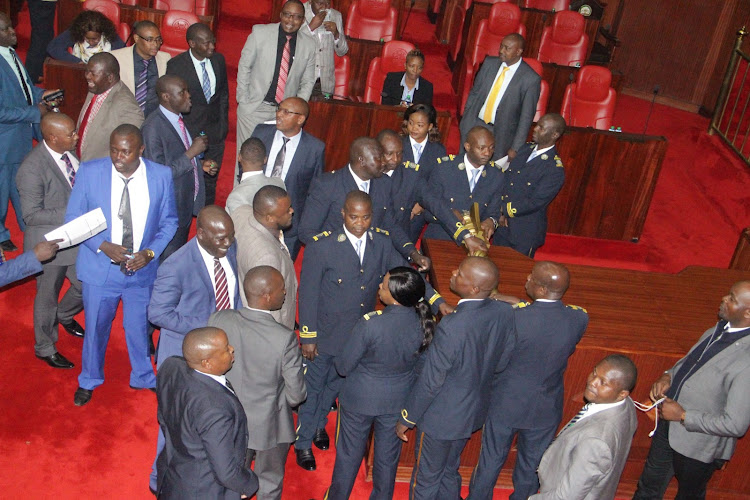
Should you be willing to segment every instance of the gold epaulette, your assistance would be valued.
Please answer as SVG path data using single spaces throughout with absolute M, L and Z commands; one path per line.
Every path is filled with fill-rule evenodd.
M 512 306 L 515 310 L 516 309 L 524 308 L 530 305 L 531 303 L 526 301 L 522 301 L 522 302 L 517 303 Z
M 378 311 L 373 311 L 366 314 L 363 317 L 366 321 L 370 319 L 375 316 L 383 314 L 381 310 L 376 310 Z
M 556 167 L 563 168 L 564 168 L 563 164 L 560 157 L 557 155 L 556 154 L 554 158 L 556 165 Z
M 382 229 L 378 227 L 374 227 L 374 229 L 377 233 L 381 233 L 387 236 L 389 236 L 389 231 Z
M 316 241 L 317 241 L 321 238 L 330 236 L 332 232 L 328 231 L 324 231 L 320 233 L 314 236 L 313 235 L 313 240 Z
M 576 310 L 579 310 L 587 314 L 587 310 L 584 308 L 579 306 L 573 305 L 566 305 L 566 307 Z
M 453 154 L 440 158 L 437 159 L 437 162 L 440 163 L 444 161 L 452 161 L 455 157 L 455 155 L 451 155 Z
M 408 169 L 409 168 L 413 169 L 416 171 L 418 171 L 420 167 L 420 165 L 416 163 L 410 161 L 406 161 L 405 163 L 404 161 L 404 167 Z

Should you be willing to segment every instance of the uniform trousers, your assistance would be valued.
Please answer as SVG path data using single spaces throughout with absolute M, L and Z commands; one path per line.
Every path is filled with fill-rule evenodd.
M 84 339 L 82 355 L 82 371 L 78 379 L 80 388 L 93 390 L 104 382 L 104 359 L 114 317 L 121 300 L 123 305 L 123 327 L 131 366 L 130 385 L 136 388 L 153 388 L 156 384 L 156 377 L 150 360 L 147 337 L 147 308 L 150 300 L 153 284 L 143 287 L 138 285 L 134 276 L 126 276 L 113 266 L 108 275 L 107 283 L 104 287 L 83 282 L 83 301 L 86 314 L 86 335 Z
M 247 450 L 247 468 L 250 468 L 250 464 L 254 458 L 255 463 L 253 469 L 258 478 L 259 486 L 256 496 L 256 500 L 280 500 L 282 495 L 283 481 L 286 461 L 291 443 L 282 443 L 274 447 L 267 450 Z
M 469 438 L 453 440 L 444 440 L 436 439 L 417 429 L 415 448 L 415 462 L 410 483 L 409 500 L 460 500 L 461 477 L 458 471 L 460 463 L 460 456 Z
M 400 416 L 398 412 L 374 416 L 348 411 L 343 405 L 339 404 L 336 438 L 336 458 L 331 485 L 324 500 L 347 500 L 351 493 L 356 477 L 365 455 L 365 451 L 371 428 L 374 424 L 374 444 L 373 489 L 369 500 L 389 500 L 393 498 L 394 486 L 402 443 L 395 433 L 395 425 Z
M 57 352 L 58 330 L 57 325 L 58 321 L 65 324 L 70 323 L 75 315 L 83 309 L 81 282 L 77 279 L 76 274 L 75 264 L 67 266 L 44 264 L 43 272 L 36 277 L 36 295 L 34 301 L 34 315 L 35 351 L 37 356 L 46 357 L 51 356 Z M 70 283 L 70 287 L 58 304 L 59 295 L 66 277 Z
M 239 151 L 244 141 L 251 137 L 254 130 L 259 124 L 275 119 L 276 109 L 276 105 L 272 103 L 262 102 L 253 110 L 249 112 L 247 104 L 239 103 L 237 110 L 237 150 Z M 238 185 L 239 165 L 235 167 L 233 188 Z
M 661 500 L 664 496 L 666 490 L 672 477 L 676 477 L 678 484 L 678 490 L 675 500 L 705 499 L 707 484 L 715 471 L 723 466 L 725 460 L 716 460 L 711 463 L 705 463 L 682 455 L 673 450 L 669 444 L 668 433 L 669 425 L 681 425 L 674 422 L 660 421 L 657 430 L 653 436 L 648 456 L 633 499 L 638 500 Z
M 0 164 L 0 242 L 5 241 L 10 239 L 10 233 L 5 224 L 8 211 L 8 203 L 12 203 L 20 230 L 25 232 L 25 225 L 22 218 L 22 211 L 19 192 L 18 192 L 15 179 L 21 163 L 13 164 Z
M 305 377 L 307 392 L 307 399 L 298 409 L 298 420 L 297 439 L 294 447 L 301 450 L 310 449 L 316 430 L 325 428 L 327 421 L 327 416 L 333 403 L 337 397 L 344 379 L 338 375 L 334 365 L 335 356 L 323 353 L 319 353 L 313 361 L 306 360 Z
M 492 414 L 488 418 L 482 432 L 482 441 L 479 461 L 473 472 L 471 480 L 468 500 L 484 500 L 492 498 L 495 484 L 513 442 L 513 438 L 517 435 L 517 455 L 512 477 L 514 491 L 510 496 L 510 500 L 525 500 L 538 491 L 539 485 L 537 469 L 544 453 L 554 438 L 557 425 L 536 429 L 522 429 L 506 426 L 501 423 L 502 415 L 498 414 L 496 418 L 492 418 Z

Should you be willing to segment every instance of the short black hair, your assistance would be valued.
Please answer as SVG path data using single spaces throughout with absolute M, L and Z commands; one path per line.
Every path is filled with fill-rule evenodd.
M 621 389 L 631 392 L 635 386 L 637 381 L 637 368 L 630 358 L 622 354 L 617 353 L 609 355 L 602 360 L 607 362 L 621 374 L 620 382 L 621 386 Z
M 263 142 L 258 137 L 251 137 L 244 141 L 240 149 L 240 155 L 242 159 L 255 163 L 263 163 L 267 154 L 266 148 Z
M 213 35 L 213 33 L 208 25 L 199 22 L 191 25 L 186 31 L 186 40 L 188 41 L 195 40 L 197 36 L 201 33 L 208 33 Z

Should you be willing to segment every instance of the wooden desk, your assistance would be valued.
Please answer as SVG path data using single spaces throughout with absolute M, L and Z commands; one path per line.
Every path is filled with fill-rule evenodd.
M 651 385 L 661 374 L 688 351 L 705 329 L 715 322 L 719 302 L 734 282 L 750 277 L 747 272 L 692 266 L 675 275 L 568 265 L 573 280 L 563 301 L 587 308 L 590 318 L 588 329 L 571 358 L 565 377 L 565 403 L 562 423 L 567 422 L 581 407 L 586 378 L 593 366 L 605 356 L 614 352 L 627 353 L 638 367 L 638 383 L 632 395 L 638 400 L 646 399 Z M 725 470 L 716 472 L 709 486 L 709 498 L 746 498 L 750 491 L 746 465 L 750 460 L 750 438 L 740 439 L 734 456 Z M 449 303 L 455 304 L 458 299 L 447 287 L 450 274 L 465 257 L 465 252 L 451 242 L 430 240 L 423 243 L 426 252 L 433 260 L 432 281 Z M 508 248 L 492 247 L 489 257 L 500 266 L 501 276 L 500 292 L 525 298 L 524 283 L 535 262 Z M 632 496 L 650 445 L 647 435 L 654 425 L 643 413 L 638 412 L 639 424 L 618 490 L 618 496 Z M 460 472 L 466 486 L 478 457 L 482 431 L 473 435 L 462 454 Z M 408 481 L 414 462 L 414 432 L 403 446 L 397 476 L 399 481 Z M 515 448 L 513 448 L 496 484 L 507 489 L 511 487 L 510 473 L 515 462 Z M 372 456 L 367 460 L 367 474 L 371 478 Z M 673 495 L 676 489 L 673 484 L 669 494 Z
M 348 54 L 350 62 L 349 96 L 353 97 L 355 96 L 364 97 L 368 70 L 370 63 L 375 57 L 379 57 L 383 49 L 384 42 L 351 38 L 347 37 L 347 42 L 349 49 Z
M 76 122 L 88 92 L 87 83 L 84 76 L 86 65 L 82 64 L 55 60 L 51 58 L 47 58 L 43 66 L 44 76 L 45 88 L 50 89 L 54 89 L 59 88 L 65 90 L 65 98 L 59 110 L 71 117 Z
M 345 166 L 348 162 L 350 145 L 355 138 L 363 136 L 373 137 L 383 129 L 390 128 L 398 132 L 401 128 L 405 108 L 394 106 L 386 106 L 343 100 L 328 100 L 314 99 L 309 102 L 310 110 L 310 116 L 305 126 L 305 131 L 325 142 L 326 171 L 331 171 Z M 440 111 L 437 118 L 438 126 L 441 131 L 441 141 L 445 141 L 450 126 L 451 116 L 447 111 Z

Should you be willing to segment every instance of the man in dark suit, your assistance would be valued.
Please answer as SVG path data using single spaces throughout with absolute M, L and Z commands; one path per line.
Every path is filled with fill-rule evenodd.
M 49 113 L 41 121 L 43 141 L 34 148 L 21 165 L 16 178 L 23 209 L 24 219 L 27 225 L 24 235 L 24 248 L 29 250 L 45 239 L 44 235 L 63 224 L 66 209 L 78 167 L 78 161 L 73 152 L 78 138 L 74 121 L 65 114 Z M 85 332 L 73 317 L 83 309 L 81 283 L 76 276 L 75 263 L 78 251 L 78 246 L 59 251 L 55 257 L 43 264 L 43 272 L 36 277 L 37 291 L 34 304 L 35 355 L 54 368 L 73 368 L 73 364 L 57 351 L 56 344 L 58 337 L 58 322 L 71 334 L 82 338 Z M 71 286 L 60 301 L 59 295 L 66 276 Z
M 566 266 L 552 262 L 537 262 L 527 278 L 525 290 L 534 303 L 521 302 L 513 306 L 517 336 L 516 349 L 507 367 L 496 380 L 492 392 L 490 410 L 483 429 L 481 453 L 470 483 L 470 500 L 491 498 L 493 489 L 514 438 L 518 434 L 517 455 L 513 476 L 514 491 L 511 495 L 511 500 L 525 500 L 537 491 L 539 486 L 536 471 L 542 456 L 552 440 L 562 416 L 564 401 L 563 377 L 569 359 L 589 324 L 586 310 L 576 306 L 566 306 L 561 300 L 569 285 L 570 277 Z
M 77 175 L 68 205 L 65 221 L 69 221 L 97 208 L 101 208 L 107 223 L 106 229 L 80 244 L 76 265 L 78 278 L 83 282 L 83 296 L 87 327 L 82 356 L 82 370 L 74 399 L 76 406 L 82 406 L 89 402 L 95 388 L 104 382 L 104 358 L 112 324 L 119 302 L 123 301 L 123 323 L 131 366 L 130 387 L 134 389 L 155 389 L 155 378 L 148 347 L 147 310 L 158 265 L 158 258 L 174 235 L 177 227 L 177 220 L 171 171 L 166 167 L 141 158 L 144 148 L 140 131 L 135 125 L 125 124 L 117 127 L 112 133 L 110 143 L 110 157 L 83 163 Z
M 563 165 L 556 149 L 555 144 L 565 131 L 565 122 L 561 114 L 551 113 L 542 117 L 534 128 L 533 137 L 535 142 L 524 145 L 505 173 L 502 187 L 499 191 L 500 211 L 494 242 L 498 245 L 511 247 L 523 254 L 533 258 L 535 251 L 545 242 L 547 225 L 547 208 L 564 184 L 565 177 Z
M 228 120 L 229 96 L 225 57 L 215 51 L 216 38 L 208 26 L 201 23 L 195 23 L 186 30 L 186 38 L 190 49 L 170 59 L 167 64 L 167 73 L 183 78 L 187 84 L 192 100 L 192 109 L 182 115 L 192 138 L 204 132 L 208 139 L 208 148 L 205 153 L 205 159 L 212 161 L 209 172 L 204 171 L 206 205 L 214 204 L 218 173 L 222 163 L 224 144 L 229 128 Z
M 458 472 L 460 454 L 472 433 L 483 425 L 489 406 L 488 394 L 494 377 L 506 367 L 514 349 L 516 338 L 513 310 L 509 304 L 489 299 L 490 294 L 497 286 L 500 272 L 492 261 L 479 257 L 467 257 L 455 271 L 450 281 L 451 290 L 461 298 L 454 313 L 443 318 L 438 325 L 433 341 L 425 354 L 425 363 L 406 401 L 395 430 L 402 440 L 407 441 L 405 432 L 416 425 L 419 431 L 415 448 L 415 463 L 410 484 L 410 498 L 419 499 L 435 498 L 444 499 L 460 498 L 461 477 Z
M 172 357 L 165 361 L 157 377 L 158 422 L 167 439 L 167 446 L 158 459 L 160 474 L 156 496 L 161 499 L 205 498 L 239 499 L 252 497 L 258 488 L 258 480 L 254 473 L 245 466 L 245 452 L 248 440 L 247 421 L 241 404 L 225 375 L 232 367 L 234 360 L 234 350 L 223 331 L 215 328 L 200 328 L 186 334 L 182 349 L 184 358 Z
M 276 126 L 265 124 L 258 125 L 252 135 L 262 140 L 266 148 L 268 160 L 265 170 L 266 177 L 281 177 L 292 200 L 292 206 L 295 212 L 291 227 L 284 234 L 285 242 L 294 261 L 301 247 L 299 234 L 301 217 L 304 211 L 310 187 L 314 179 L 322 173 L 325 166 L 325 146 L 323 142 L 302 130 L 309 114 L 309 106 L 302 98 L 292 97 L 280 102 L 276 112 Z
M 5 260 L 5 256 L 1 248 L 0 250 L 0 284 L 0 288 L 36 273 L 42 272 L 42 262 L 52 259 L 59 248 L 57 244 L 63 240 L 54 240 L 49 242 L 45 241 L 39 243 L 31 250 L 25 252 L 16 258 L 8 261 Z
M 248 307 L 235 311 L 218 311 L 209 319 L 209 325 L 225 331 L 237 354 L 234 367 L 228 378 L 242 403 L 247 417 L 249 434 L 248 449 L 248 462 L 255 460 L 254 471 L 259 481 L 258 498 L 266 500 L 281 500 L 285 465 L 290 445 L 295 439 L 295 430 L 291 408 L 305 401 L 306 393 L 301 356 L 297 336 L 293 330 L 285 327 L 274 320 L 270 313 L 281 308 L 284 301 L 288 300 L 283 277 L 279 271 L 269 266 L 259 266 L 250 270 L 245 276 L 243 284 Z
M 513 159 L 526 140 L 535 112 L 540 93 L 541 78 L 521 57 L 525 44 L 524 38 L 520 34 L 513 33 L 506 36 L 501 43 L 498 57 L 486 57 L 467 99 L 465 110 L 460 123 L 461 138 L 465 140 L 466 136 L 471 129 L 479 124 L 492 130 L 495 138 L 495 153 L 492 159 L 500 159 L 507 155 L 509 160 Z
M 178 228 L 176 234 L 160 257 L 160 263 L 187 242 L 192 219 L 205 205 L 204 171 L 209 168 L 209 163 L 200 160 L 199 156 L 208 146 L 207 136 L 199 135 L 192 138 L 186 129 L 182 114 L 191 110 L 191 94 L 184 79 L 173 75 L 165 75 L 157 80 L 156 91 L 159 101 L 159 107 L 148 116 L 142 127 L 145 148 L 144 158 L 171 168 L 173 177 L 175 202 L 178 216 Z

